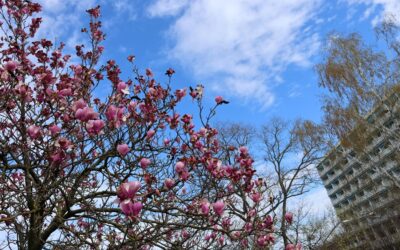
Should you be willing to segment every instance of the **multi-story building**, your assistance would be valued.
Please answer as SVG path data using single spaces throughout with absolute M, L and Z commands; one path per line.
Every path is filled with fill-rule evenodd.
M 400 98 L 398 94 L 393 94 L 377 107 L 367 116 L 365 121 L 367 125 L 363 131 L 366 140 L 362 149 L 340 145 L 326 155 L 324 159 L 317 167 L 318 171 L 345 232 L 344 236 L 347 249 L 400 249 L 400 126 Z

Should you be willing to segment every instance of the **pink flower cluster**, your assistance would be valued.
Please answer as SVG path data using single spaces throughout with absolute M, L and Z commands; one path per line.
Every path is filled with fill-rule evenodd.
M 120 207 L 123 213 L 127 216 L 131 218 L 134 218 L 138 216 L 144 205 L 140 202 L 134 202 L 137 191 L 140 189 L 141 185 L 140 182 L 136 181 L 132 181 L 130 182 L 126 182 L 121 184 L 117 191 L 117 195 L 119 199 L 120 203 Z
M 189 179 L 190 175 L 187 168 L 186 167 L 184 162 L 180 161 L 178 162 L 177 162 L 175 166 L 175 170 L 178 174 L 181 180 L 185 181 Z
M 285 248 L 285 250 L 300 250 L 302 249 L 302 245 L 300 243 L 296 244 L 290 244 L 292 243 L 288 244 L 287 244 Z
M 94 108 L 88 107 L 88 106 L 86 102 L 82 99 L 80 99 L 74 103 L 72 108 L 75 112 L 75 117 L 76 119 L 86 123 L 85 127 L 87 131 L 90 135 L 96 135 L 100 134 L 105 125 L 104 121 L 99 119 L 98 120 L 99 114 L 92 109 Z

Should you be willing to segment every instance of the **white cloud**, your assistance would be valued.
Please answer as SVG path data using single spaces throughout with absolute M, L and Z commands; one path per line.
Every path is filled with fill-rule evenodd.
M 84 25 L 82 18 L 85 14 L 85 10 L 96 6 L 98 1 L 94 0 L 87 0 L 83 1 L 77 0 L 37 0 L 42 6 L 43 12 L 38 14 L 44 19 L 38 32 L 37 37 L 45 37 L 51 40 L 58 42 L 63 40 L 67 40 L 67 45 L 71 50 L 76 44 L 72 45 L 72 42 L 83 40 L 80 30 Z
M 328 210 L 333 208 L 333 206 L 326 190 L 323 186 L 316 188 L 302 197 L 301 196 L 301 200 L 311 208 L 311 212 L 314 214 L 322 214 Z
M 274 97 L 271 88 L 289 64 L 304 66 L 310 66 L 310 57 L 315 54 L 319 46 L 319 37 L 312 29 L 308 29 L 318 9 L 321 0 L 255 0 L 251 1 L 243 0 L 232 0 L 228 2 L 220 0 L 202 0 L 192 1 L 187 7 L 184 1 L 179 1 L 177 9 L 184 9 L 180 11 L 168 11 L 170 1 L 158 0 L 148 10 L 154 16 L 164 16 L 178 14 L 177 18 L 168 32 L 173 42 L 172 48 L 168 50 L 169 56 L 177 60 L 206 84 L 222 94 L 235 96 L 240 98 L 245 102 L 255 103 L 265 108 L 273 103 Z
M 83 0 L 85 1 L 79 0 L 38 0 L 38 2 L 42 5 L 43 9 L 45 12 L 49 12 L 57 14 L 57 13 L 69 11 L 69 13 L 71 9 L 68 9 L 71 7 L 78 11 L 83 11 L 89 8 L 97 6 L 96 5 L 97 0 Z
M 113 2 L 112 0 L 112 5 L 118 15 L 123 16 L 124 16 L 125 20 L 126 18 L 131 21 L 135 20 L 137 16 L 137 14 L 135 10 L 135 5 L 132 0 L 114 0 Z
M 177 15 L 181 10 L 182 12 L 183 8 L 187 6 L 189 2 L 188 0 L 157 0 L 150 5 L 147 10 L 148 14 L 153 17 L 168 16 L 172 16 Z
M 398 0 L 347 0 L 348 3 L 352 5 L 357 4 L 363 4 L 368 6 L 364 13 L 364 17 L 369 17 L 377 6 L 381 8 L 379 15 L 374 18 L 373 17 L 372 24 L 375 25 L 381 21 L 388 15 L 395 15 L 400 23 L 400 1 Z
M 301 89 L 301 85 L 297 84 L 295 84 L 290 88 L 288 96 L 291 98 L 293 98 L 298 97 L 302 95 Z

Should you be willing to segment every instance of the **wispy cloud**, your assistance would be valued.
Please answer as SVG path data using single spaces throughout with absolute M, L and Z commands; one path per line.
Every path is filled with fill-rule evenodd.
M 297 84 L 293 84 L 295 85 L 292 85 L 289 91 L 288 97 L 293 98 L 298 97 L 302 95 L 301 89 L 301 85 Z
M 327 192 L 325 188 L 323 187 L 319 187 L 306 194 L 305 196 L 301 197 L 301 200 L 311 208 L 311 212 L 314 214 L 320 214 L 320 215 L 327 211 L 328 208 L 333 208 L 333 207 Z
M 374 11 L 378 9 L 378 15 L 372 18 L 372 24 L 375 25 L 381 21 L 388 15 L 392 15 L 396 16 L 397 20 L 400 22 L 400 1 L 398 0 L 344 0 L 347 1 L 350 5 L 363 4 L 367 6 L 367 7 L 365 11 L 364 12 L 364 18 L 370 17 L 373 13 Z
M 135 1 L 129 0 L 114 0 L 113 2 L 112 0 L 112 5 L 118 15 L 123 16 L 125 20 L 133 21 L 134 20 L 137 18 L 137 13 L 135 9 L 136 4 Z
M 147 10 L 148 14 L 153 17 L 168 16 L 174 16 L 181 12 L 189 3 L 189 1 L 187 0 L 158 0 L 154 2 L 147 8 Z
M 319 36 L 310 28 L 320 4 L 320 0 L 256 0 L 252 1 L 242 0 L 232 0 L 228 2 L 220 0 L 203 0 L 193 1 L 188 4 L 184 1 L 178 1 L 177 7 L 172 8 L 168 5 L 173 1 L 159 0 L 151 5 L 148 10 L 152 15 L 157 17 L 175 15 L 177 16 L 168 33 L 173 43 L 172 47 L 168 50 L 169 56 L 177 60 L 215 90 L 240 98 L 244 102 L 257 104 L 258 107 L 266 108 L 274 102 L 274 95 L 271 90 L 272 86 L 280 81 L 281 73 L 291 64 L 301 66 L 309 66 L 311 57 L 315 54 L 319 46 Z
M 80 44 L 84 40 L 81 36 L 80 28 L 83 27 L 83 23 L 82 18 L 85 14 L 85 10 L 90 8 L 96 6 L 96 0 L 87 0 L 83 1 L 77 0 L 37 0 L 42 5 L 43 11 L 40 15 L 43 19 L 41 26 L 37 35 L 39 37 L 46 37 L 57 42 L 64 40 L 66 40 L 67 46 L 71 49 L 79 42 Z
M 88 22 L 88 15 L 86 14 L 86 10 L 101 4 L 103 13 L 106 9 L 110 9 L 113 13 L 112 17 L 106 20 L 102 20 L 106 29 L 115 24 L 116 19 L 121 18 L 131 21 L 135 20 L 137 16 L 136 8 L 136 1 L 128 0 L 114 0 L 114 1 L 98 0 L 37 0 L 42 6 L 43 12 L 39 14 L 43 18 L 43 22 L 36 37 L 46 37 L 56 42 L 65 41 L 69 51 L 74 51 L 75 46 L 78 44 L 85 44 L 87 41 L 87 37 L 79 30 L 83 27 L 87 26 Z

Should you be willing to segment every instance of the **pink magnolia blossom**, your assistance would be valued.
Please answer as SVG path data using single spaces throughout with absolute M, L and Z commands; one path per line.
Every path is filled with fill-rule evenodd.
M 256 210 L 254 209 L 252 209 L 247 213 L 250 218 L 254 217 L 256 214 Z
M 126 155 L 130 150 L 129 146 L 126 144 L 120 144 L 117 146 L 117 150 L 118 152 L 122 157 Z
M 18 181 L 22 181 L 24 177 L 24 174 L 22 173 L 12 173 L 11 176 L 14 180 Z
M 154 136 L 155 132 L 154 130 L 149 130 L 146 135 L 146 136 L 148 140 L 152 138 Z
M 251 232 L 253 228 L 253 224 L 249 222 L 247 222 L 244 226 L 244 230 L 247 232 Z
M 147 158 L 143 158 L 140 160 L 140 164 L 141 168 L 146 169 L 151 163 L 151 161 Z
M 223 215 L 225 205 L 223 201 L 218 201 L 214 203 L 213 204 L 213 209 L 216 214 L 220 216 L 222 216 L 222 213 Z
M 27 85 L 23 84 L 18 84 L 15 88 L 16 91 L 19 95 L 24 96 L 27 94 L 29 87 Z
M 185 230 L 182 230 L 181 234 L 182 238 L 186 239 L 187 238 L 191 235 Z
M 291 212 L 287 212 L 284 217 L 285 217 L 285 219 L 288 224 L 292 224 L 293 220 L 293 214 Z
M 72 89 L 70 88 L 65 88 L 67 89 L 63 89 L 59 91 L 58 90 L 58 94 L 61 96 L 65 96 L 63 97 L 68 96 L 72 96 L 73 92 L 72 94 Z
M 190 175 L 188 171 L 186 170 L 185 170 L 179 173 L 180 180 L 181 179 L 183 181 L 187 181 L 189 179 Z
M 93 108 L 86 107 L 78 109 L 75 113 L 75 118 L 81 121 L 85 122 L 89 120 L 94 120 L 98 118 L 98 113 L 93 110 Z
M 206 200 L 205 200 L 201 202 L 201 210 L 202 214 L 207 215 L 209 214 L 210 208 L 210 203 Z
M 137 102 L 135 101 L 131 101 L 128 106 L 128 110 L 133 113 L 134 113 L 137 106 Z
M 222 96 L 218 96 L 215 98 L 215 102 L 218 104 L 221 104 L 223 101 L 224 100 Z
M 110 105 L 105 113 L 106 117 L 109 121 L 112 121 L 116 119 L 117 117 L 118 108 L 114 105 Z
M 242 146 L 240 147 L 239 148 L 239 152 L 243 154 L 247 154 L 248 153 L 248 149 L 246 147 Z
M 18 66 L 18 63 L 14 61 L 7 61 L 4 67 L 6 70 L 12 72 L 16 70 Z
M 83 228 L 87 228 L 91 225 L 89 223 L 83 220 L 83 218 L 79 218 L 77 224 L 78 226 Z
M 166 180 L 165 178 L 164 184 L 167 189 L 169 189 L 173 188 L 174 184 L 175 186 L 175 181 L 173 179 L 167 178 Z
M 32 139 L 36 139 L 41 135 L 40 131 L 40 127 L 34 125 L 30 125 L 32 126 L 29 126 L 27 130 L 28 136 Z
M 104 121 L 100 120 L 89 120 L 87 124 L 86 123 L 86 128 L 89 133 L 92 134 L 99 135 L 102 130 L 104 126 L 105 126 Z
M 273 219 L 271 215 L 270 215 L 266 216 L 266 217 L 264 221 L 266 227 L 269 228 L 273 225 Z
M 175 70 L 171 68 L 167 69 L 167 70 L 165 74 L 169 76 L 170 78 L 175 72 Z
M 233 233 L 233 237 L 236 239 L 239 239 L 240 238 L 242 233 L 240 231 L 236 231 Z
M 176 96 L 178 101 L 182 99 L 186 94 L 186 89 L 178 89 L 180 90 L 176 90 L 175 94 Z
M 164 141 L 163 141 L 165 146 L 167 146 L 170 142 L 170 140 L 168 139 L 164 139 Z
M 129 55 L 127 58 L 128 61 L 131 62 L 135 59 L 135 56 L 133 55 Z
M 151 78 L 155 76 L 154 75 L 151 69 L 147 68 L 146 71 L 146 75 Z
M 231 193 L 235 190 L 234 189 L 233 185 L 229 184 L 227 187 L 228 192 L 232 192 Z M 228 170 L 228 173 L 230 171 L 230 167 L 228 165 L 226 169 Z
M 184 98 L 186 94 L 186 89 L 177 89 L 179 90 L 175 91 L 175 95 L 177 100 L 179 101 L 182 100 L 183 96 Z
M 255 203 L 259 203 L 261 201 L 262 197 L 262 196 L 261 194 L 257 192 L 258 193 L 253 193 L 251 194 L 251 198 Z
M 137 202 L 133 203 L 132 200 L 128 199 L 126 200 L 125 200 L 120 203 L 120 207 L 123 213 L 128 216 L 133 217 L 134 217 L 138 216 L 143 207 L 143 205 L 141 202 Z
M 113 105 L 110 105 L 106 111 L 105 114 L 108 121 L 113 122 L 110 124 L 113 124 L 116 128 L 120 127 L 121 124 L 126 121 L 125 117 L 124 116 L 124 110 L 126 110 L 122 107 L 119 108 Z
M 129 86 L 124 82 L 119 82 L 117 86 L 118 93 L 119 92 L 125 94 L 129 94 Z
M 73 106 L 72 104 L 72 109 L 75 111 L 79 110 L 77 109 L 82 109 L 86 107 L 87 107 L 87 106 L 86 102 L 82 99 L 77 100 L 79 101 L 74 102 Z
M 275 239 L 274 235 L 270 233 L 270 235 L 269 233 L 266 237 L 266 239 L 270 244 L 274 244 L 275 243 Z
M 95 18 L 98 18 L 100 15 L 100 6 L 97 6 L 97 7 L 87 10 L 88 13 Z
M 222 245 L 224 244 L 224 240 L 225 240 L 224 236 L 220 236 L 218 240 L 218 242 L 221 246 Z
M 229 229 L 231 225 L 232 225 L 231 220 L 230 218 L 224 218 L 222 221 L 222 227 L 226 229 Z
M 51 135 L 53 135 L 58 134 L 61 130 L 61 128 L 54 124 L 49 127 L 49 128 Z
M 302 245 L 299 243 L 295 245 L 290 243 L 291 244 L 287 244 L 285 248 L 285 250 L 300 250 L 302 249 Z
M 50 160 L 52 164 L 57 165 L 61 163 L 65 155 L 60 152 L 56 152 L 58 153 L 55 153 L 50 156 Z
M 178 161 L 175 166 L 175 168 L 176 172 L 180 173 L 184 171 L 185 169 L 185 164 L 183 162 L 179 161 Z
M 78 109 L 75 113 L 75 118 L 79 120 L 83 121 L 86 119 L 87 111 L 86 113 L 84 109 Z
M 132 181 L 130 182 L 126 182 L 121 184 L 118 189 L 117 191 L 117 195 L 120 200 L 130 199 L 134 198 L 134 197 L 136 193 L 140 188 L 141 187 L 141 183 L 138 181 Z
M 71 141 L 64 137 L 62 137 L 57 140 L 57 144 L 55 145 L 57 145 L 63 149 L 65 150 L 70 148 L 72 147 L 71 142 Z
M 258 237 L 256 242 L 259 247 L 263 247 L 267 245 L 268 243 L 267 239 L 265 235 Z

